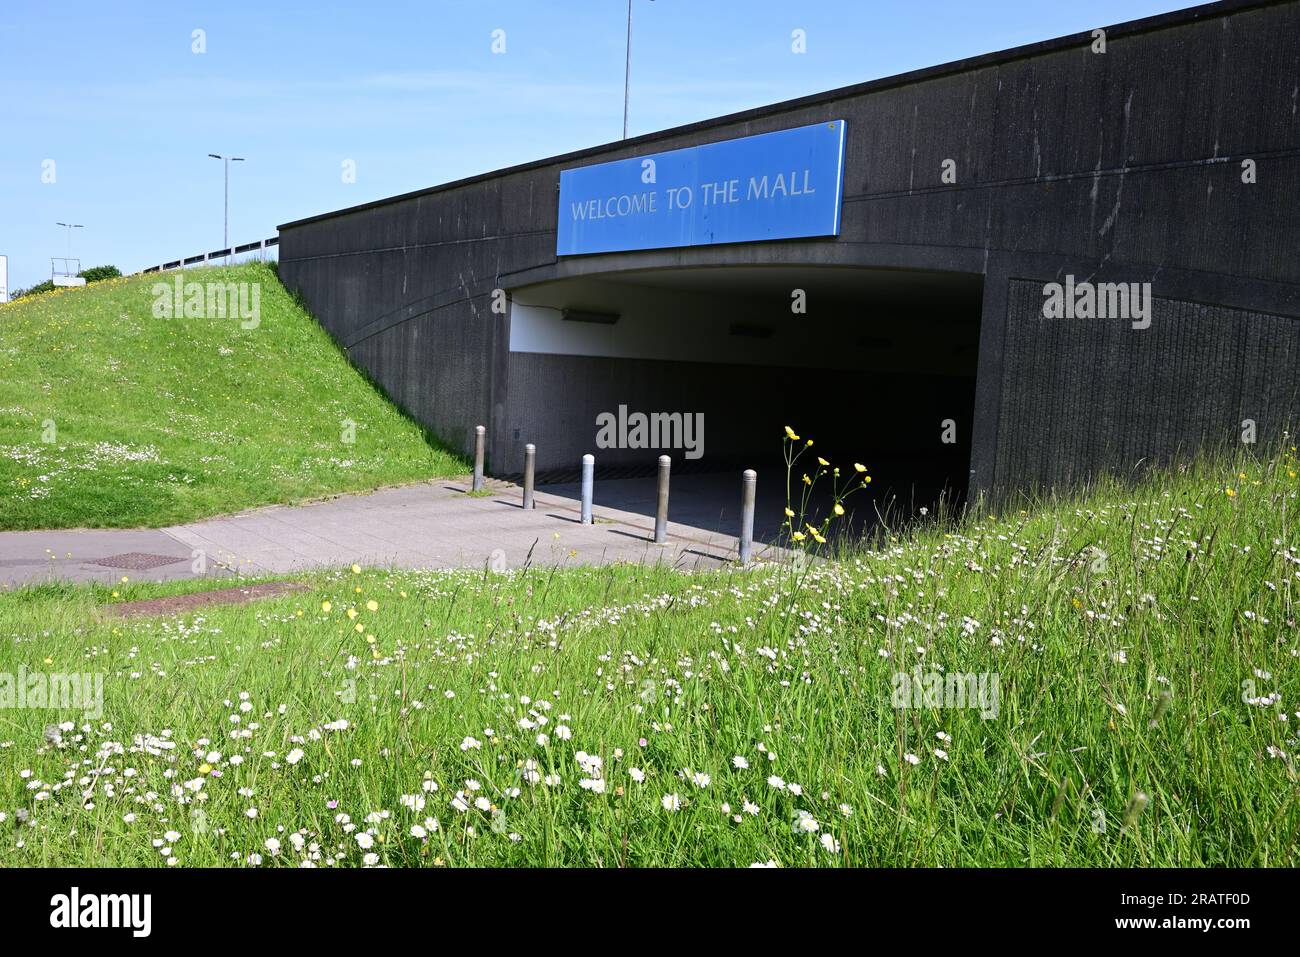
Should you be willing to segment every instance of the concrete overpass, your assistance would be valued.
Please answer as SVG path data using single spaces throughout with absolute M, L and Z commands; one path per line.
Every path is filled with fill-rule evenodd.
M 489 426 L 488 471 L 517 474 L 525 442 L 537 443 L 542 471 L 573 468 L 582 452 L 598 452 L 601 467 L 650 467 L 658 450 L 595 449 L 597 415 L 619 410 L 704 413 L 705 453 L 691 467 L 724 469 L 774 460 L 786 422 L 818 437 L 820 448 L 892 470 L 897 485 L 987 492 L 1069 485 L 1096 472 L 1161 461 L 1206 443 L 1236 443 L 1250 419 L 1261 445 L 1276 439 L 1300 404 L 1300 3 L 1231 0 L 1119 25 L 1077 35 L 925 69 L 520 166 L 280 226 L 280 274 L 363 369 L 401 406 L 452 446 L 469 451 L 477 423 Z M 557 255 L 560 172 L 837 121 L 844 122 L 842 190 L 834 235 Z M 1054 282 L 1060 289 L 1123 283 L 1152 297 L 1146 319 L 1113 314 L 1106 318 L 1050 314 Z M 792 312 L 793 291 L 805 292 L 806 312 Z

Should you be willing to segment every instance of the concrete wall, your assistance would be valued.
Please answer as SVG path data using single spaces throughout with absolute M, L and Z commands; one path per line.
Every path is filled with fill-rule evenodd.
M 532 414 L 533 395 L 514 387 L 522 362 L 509 353 L 509 320 L 488 310 L 491 290 L 628 269 L 752 264 L 840 265 L 961 271 L 985 277 L 970 474 L 975 489 L 1009 488 L 1068 479 L 1237 429 L 1241 409 L 1259 409 L 1262 442 L 1297 408 L 1284 376 L 1300 311 L 1300 3 L 1233 1 L 1108 28 L 1107 52 L 1096 54 L 1088 33 L 968 60 L 577 153 L 281 227 L 280 273 L 363 368 L 404 407 L 453 445 L 468 449 L 475 423 L 489 424 L 491 465 L 514 459 L 512 432 L 504 423 Z M 834 240 L 764 243 L 555 259 L 557 180 L 561 169 L 833 119 L 848 121 L 842 234 Z M 1080 278 L 1149 281 L 1160 304 L 1151 330 L 1044 323 L 1033 306 L 1042 284 L 1070 273 Z M 1193 381 L 1226 390 L 1217 404 L 1180 408 Z M 557 381 L 554 421 L 569 413 L 566 384 Z M 578 364 L 568 374 L 599 378 L 612 369 Z M 1256 161 L 1257 183 L 1242 184 L 1241 160 Z M 957 183 L 940 182 L 945 159 L 956 160 Z M 1169 408 L 1155 416 L 1145 399 L 1158 394 Z M 541 421 L 538 445 L 560 438 Z
M 1018 488 L 1061 486 L 1084 480 L 1099 469 L 1163 463 L 1204 443 L 1227 445 L 1240 440 L 1244 420 L 1256 423 L 1261 443 L 1275 438 L 1288 417 L 1300 410 L 1300 322 L 1288 317 L 1169 299 L 1155 299 L 1150 329 L 1137 331 L 1126 324 L 1100 320 L 1063 321 L 1043 319 L 1041 284 L 1022 280 L 1011 281 L 997 470 Z M 1099 369 L 1105 374 L 1101 383 L 1093 378 Z

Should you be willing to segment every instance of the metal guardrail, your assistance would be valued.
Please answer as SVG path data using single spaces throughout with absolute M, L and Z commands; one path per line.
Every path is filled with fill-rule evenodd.
M 279 236 L 244 244 L 160 264 L 142 269 L 140 273 L 149 273 L 167 271 L 198 265 L 208 265 L 214 260 L 225 259 L 247 253 L 257 253 L 259 261 L 266 261 L 266 250 L 279 245 Z

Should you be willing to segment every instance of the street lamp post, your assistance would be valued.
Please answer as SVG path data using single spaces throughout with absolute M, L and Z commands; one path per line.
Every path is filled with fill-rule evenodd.
M 627 139 L 628 131 L 628 113 L 630 94 L 630 75 L 631 53 L 632 23 L 632 10 L 633 0 L 628 0 L 625 75 L 625 90 L 623 124 L 623 139 Z
M 226 251 L 226 264 L 230 263 L 230 249 L 228 237 L 229 181 L 229 163 L 244 161 L 243 157 L 225 156 L 217 154 L 207 154 L 211 158 L 222 160 L 224 165 L 224 190 L 223 213 L 223 247 Z
M 76 228 L 84 228 L 83 224 L 77 224 L 58 222 L 56 225 L 67 228 L 67 244 L 68 260 L 71 261 L 71 244 L 72 230 Z

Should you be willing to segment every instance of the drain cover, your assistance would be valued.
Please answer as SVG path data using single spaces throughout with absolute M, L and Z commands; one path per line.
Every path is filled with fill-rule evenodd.
M 169 556 L 148 553 L 131 552 L 111 556 L 93 561 L 92 564 L 114 568 L 133 570 L 147 570 L 184 561 L 184 557 Z

